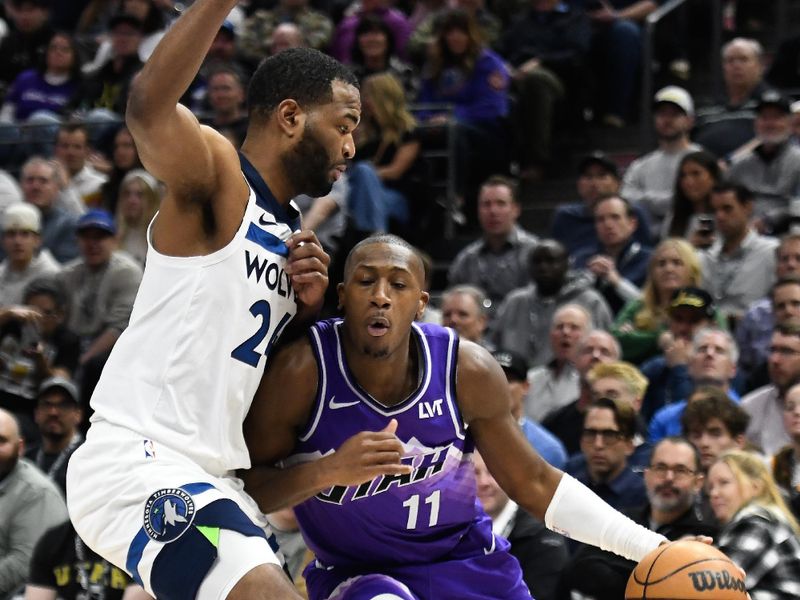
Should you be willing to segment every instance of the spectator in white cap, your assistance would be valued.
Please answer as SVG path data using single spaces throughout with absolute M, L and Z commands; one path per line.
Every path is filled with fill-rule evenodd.
M 779 233 L 786 230 L 790 204 L 800 199 L 800 148 L 790 142 L 792 131 L 791 105 L 788 99 L 776 90 L 767 90 L 758 97 L 754 125 L 758 145 L 734 159 L 728 173 L 729 180 L 747 187 L 754 194 L 754 213 L 757 218 L 756 226 L 760 233 Z
M 0 307 L 23 303 L 23 288 L 36 277 L 55 273 L 61 268 L 47 249 L 41 249 L 41 218 L 39 210 L 30 203 L 17 203 L 7 208 L 2 217 L 2 246 L 6 257 L 0 264 Z
M 657 237 L 660 230 L 662 221 L 670 210 L 679 163 L 687 152 L 700 150 L 702 148 L 690 141 L 689 134 L 694 122 L 694 104 L 691 96 L 685 89 L 675 86 L 668 86 L 659 90 L 654 96 L 654 127 L 658 143 L 657 149 L 640 157 L 631 164 L 624 176 L 620 195 L 633 204 L 643 205 L 650 215 L 652 231 Z

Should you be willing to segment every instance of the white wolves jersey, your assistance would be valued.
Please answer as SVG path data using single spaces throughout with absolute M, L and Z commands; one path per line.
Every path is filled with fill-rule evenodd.
M 291 207 L 281 207 L 248 159 L 241 155 L 242 168 L 251 190 L 242 223 L 230 244 L 210 255 L 194 257 L 168 257 L 154 250 L 148 230 L 148 251 L 145 271 L 132 312 L 130 324 L 117 341 L 90 402 L 95 412 L 92 421 L 103 421 L 135 431 L 145 438 L 174 448 L 217 477 L 231 470 L 250 466 L 241 427 L 264 370 L 270 348 L 296 313 L 295 294 L 284 268 L 289 254 L 285 241 L 299 225 L 299 214 Z

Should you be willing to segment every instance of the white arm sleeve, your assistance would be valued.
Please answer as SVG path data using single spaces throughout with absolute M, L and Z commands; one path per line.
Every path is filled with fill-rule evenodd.
M 569 475 L 564 474 L 545 513 L 545 523 L 548 528 L 572 539 L 599 547 L 603 550 L 610 551 L 629 559 L 638 562 L 649 552 L 666 540 L 666 538 L 636 523 L 611 507 L 587 487 Z

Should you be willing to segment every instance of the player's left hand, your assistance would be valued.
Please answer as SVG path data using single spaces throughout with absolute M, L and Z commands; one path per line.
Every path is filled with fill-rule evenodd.
M 320 307 L 328 284 L 328 266 L 330 262 L 330 256 L 323 250 L 322 246 L 314 232 L 309 229 L 293 234 L 286 242 L 289 252 L 289 257 L 285 270 L 290 275 L 293 287 L 299 302 L 308 307 Z

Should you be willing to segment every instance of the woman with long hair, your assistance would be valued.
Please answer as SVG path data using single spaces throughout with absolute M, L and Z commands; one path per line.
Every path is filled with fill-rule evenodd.
M 108 178 L 101 188 L 102 206 L 112 214 L 116 214 L 120 186 L 123 179 L 130 170 L 143 168 L 139 155 L 131 134 L 126 126 L 122 125 L 114 135 L 110 155 L 110 160 L 103 170 L 108 174 Z
M 419 80 L 413 68 L 398 57 L 395 51 L 396 46 L 393 32 L 380 16 L 373 14 L 363 14 L 360 19 L 355 32 L 355 44 L 353 48 L 351 61 L 349 65 L 362 85 L 364 80 L 371 75 L 386 72 L 397 78 L 402 84 L 407 100 L 412 101 L 416 98 L 419 86 Z
M 459 195 L 465 198 L 471 205 L 475 203 L 479 185 L 492 174 L 508 172 L 508 152 L 506 120 L 510 104 L 509 88 L 510 74 L 502 58 L 484 44 L 473 16 L 462 9 L 451 9 L 443 13 L 437 25 L 437 34 L 429 57 L 423 69 L 423 80 L 418 102 L 425 104 L 446 104 L 452 106 L 452 117 L 441 111 L 428 111 L 419 117 L 428 124 L 442 126 L 449 125 L 455 127 L 456 145 L 456 179 Z M 468 208 L 466 213 L 470 216 L 476 212 Z
M 620 311 L 611 332 L 620 342 L 623 352 L 623 359 L 638 364 L 659 352 L 658 339 L 660 335 L 667 327 L 667 311 L 672 294 L 679 288 L 689 286 L 698 286 L 701 280 L 701 269 L 698 255 L 692 245 L 680 238 L 668 238 L 660 243 L 654 251 L 648 266 L 648 272 L 641 298 L 632 300 Z
M 800 599 L 800 525 L 787 506 L 763 458 L 757 455 L 741 451 L 732 451 L 721 455 L 708 471 L 708 489 L 711 508 L 723 527 L 715 544 L 746 573 L 745 585 L 752 600 Z
M 695 151 L 685 155 L 680 162 L 676 179 L 671 211 L 665 220 L 664 232 L 670 237 L 682 237 L 687 239 L 696 247 L 708 247 L 713 240 L 713 218 L 710 199 L 712 189 L 722 178 L 723 173 L 717 158 L 707 151 Z
M 158 210 L 162 199 L 160 186 L 156 179 L 146 171 L 142 169 L 135 169 L 128 172 L 123 179 L 120 186 L 115 221 L 118 230 L 116 234 L 118 249 L 126 252 L 140 264 L 144 266 L 147 250 L 147 228 Z

